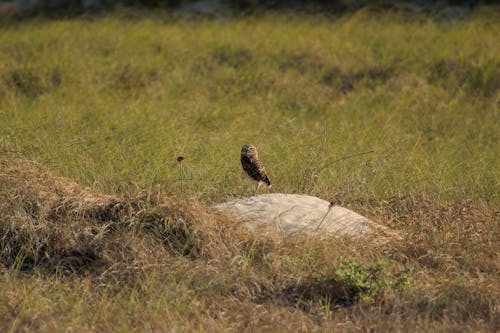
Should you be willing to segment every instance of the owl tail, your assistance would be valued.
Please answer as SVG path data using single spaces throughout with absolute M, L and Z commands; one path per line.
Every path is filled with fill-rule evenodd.
M 264 177 L 263 182 L 267 184 L 268 186 L 269 189 L 271 187 L 271 183 L 268 177 L 266 177 L 268 176 L 264 174 Z

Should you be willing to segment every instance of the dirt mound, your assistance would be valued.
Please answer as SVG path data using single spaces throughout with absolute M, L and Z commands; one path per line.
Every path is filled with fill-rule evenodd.
M 123 208 L 123 204 L 117 197 L 95 193 L 87 188 L 83 188 L 73 181 L 65 178 L 52 176 L 29 162 L 18 161 L 3 161 L 0 168 L 0 193 L 3 203 L 1 207 L 3 215 L 14 211 L 31 219 L 62 219 L 70 217 L 79 218 L 91 218 L 102 221 L 110 220 Z
M 292 237 L 276 234 L 257 233 L 247 228 L 244 223 L 208 209 L 195 202 L 176 203 L 169 200 L 161 193 L 141 193 L 127 198 L 97 193 L 68 179 L 54 176 L 31 162 L 5 158 L 0 164 L 0 268 L 23 271 L 40 268 L 49 272 L 89 272 L 99 275 L 125 274 L 166 262 L 180 256 L 195 260 L 205 260 L 225 266 L 235 258 L 252 253 L 253 261 L 286 251 L 292 251 L 297 245 L 315 241 L 300 233 Z M 352 246 L 343 248 L 342 241 L 338 239 L 339 252 L 353 253 Z
M 196 204 L 176 204 L 166 199 L 159 193 L 139 193 L 132 198 L 120 198 L 115 196 L 96 193 L 68 179 L 54 176 L 29 162 L 16 160 L 3 160 L 0 165 L 0 256 L 0 267 L 23 270 L 40 267 L 53 271 L 104 271 L 106 267 L 143 267 L 152 262 L 159 256 L 208 256 L 215 251 L 221 255 L 226 247 L 221 238 L 213 234 L 220 229 L 229 230 L 239 227 L 228 225 L 229 221 L 219 216 L 205 212 L 203 208 Z M 217 225 L 226 223 L 225 229 Z

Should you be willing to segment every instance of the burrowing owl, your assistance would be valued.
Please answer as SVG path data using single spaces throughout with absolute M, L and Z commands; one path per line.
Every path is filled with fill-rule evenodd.
M 257 186 L 254 194 L 255 196 L 259 188 L 262 183 L 266 183 L 269 190 L 271 187 L 271 183 L 267 175 L 263 163 L 259 160 L 257 149 L 252 145 L 243 145 L 241 152 L 241 162 L 243 169 L 248 175 L 252 179 L 257 182 Z

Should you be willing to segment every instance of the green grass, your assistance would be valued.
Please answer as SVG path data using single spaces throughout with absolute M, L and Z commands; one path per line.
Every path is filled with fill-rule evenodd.
M 354 197 L 387 198 L 397 194 L 420 193 L 451 197 L 467 196 L 492 201 L 499 200 L 499 120 L 498 99 L 500 57 L 496 38 L 499 30 L 496 12 L 441 26 L 432 22 L 406 21 L 396 16 L 370 18 L 363 14 L 333 21 L 316 17 L 271 16 L 223 21 L 170 21 L 156 16 L 131 21 L 118 16 L 90 19 L 29 22 L 3 27 L 0 39 L 1 82 L 0 87 L 2 120 L 0 131 L 2 147 L 39 162 L 58 173 L 105 192 L 119 193 L 160 183 L 165 185 L 169 194 L 179 194 L 177 155 L 185 155 L 190 181 L 185 182 L 188 195 L 210 202 L 248 193 L 249 189 L 240 169 L 238 156 L 241 145 L 250 141 L 258 147 L 277 191 L 310 193 L 328 198 L 335 192 L 348 192 Z M 372 150 L 371 154 L 331 163 L 332 159 Z
M 152 331 L 334 331 L 433 331 L 494 331 L 498 324 L 498 209 L 500 202 L 500 23 L 500 11 L 493 6 L 460 21 L 438 22 L 419 17 L 363 12 L 338 18 L 273 14 L 223 20 L 176 18 L 147 11 L 140 16 L 122 12 L 99 17 L 13 22 L 0 26 L 0 200 L 0 245 L 0 330 Z M 276 192 L 312 194 L 345 205 L 401 231 L 406 242 L 391 248 L 373 249 L 368 245 L 298 238 L 270 239 L 250 235 L 204 212 L 201 206 L 251 194 L 254 187 L 242 173 L 238 155 L 244 143 L 256 144 Z M 139 199 L 139 208 L 153 211 L 149 226 L 143 226 L 139 209 L 113 227 L 115 220 L 98 221 L 60 212 L 61 216 L 42 215 L 44 200 L 37 197 L 52 188 L 46 184 L 37 192 L 31 189 L 52 178 L 9 169 L 12 159 L 27 160 L 52 174 L 67 177 L 95 191 L 132 199 L 141 191 L 153 197 L 160 190 L 180 203 L 185 213 L 153 213 L 161 200 Z M 64 269 L 72 259 L 85 261 L 81 269 L 69 274 Z M 181 167 L 175 160 L 180 154 L 186 158 Z M 91 229 L 101 230 L 95 236 L 87 236 Z

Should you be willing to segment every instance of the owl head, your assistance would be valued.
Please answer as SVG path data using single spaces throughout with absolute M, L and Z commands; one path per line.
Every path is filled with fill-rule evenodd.
M 250 155 L 254 155 L 258 152 L 257 151 L 255 147 L 255 146 L 247 144 L 243 145 L 241 150 L 241 154 Z

